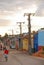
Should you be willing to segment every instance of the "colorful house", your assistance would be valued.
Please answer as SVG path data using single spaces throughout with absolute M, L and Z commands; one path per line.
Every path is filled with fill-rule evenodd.
M 38 47 L 39 50 L 43 48 L 44 46 L 44 28 L 41 28 L 38 32 L 38 41 L 39 49 Z
M 23 41 L 23 50 L 29 51 L 28 50 L 28 38 L 25 38 L 24 36 Z
M 38 32 L 34 34 L 34 52 L 37 52 L 38 50 Z

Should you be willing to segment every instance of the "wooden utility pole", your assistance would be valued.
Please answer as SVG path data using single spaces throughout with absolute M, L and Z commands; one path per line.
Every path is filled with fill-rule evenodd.
M 18 22 L 16 23 L 19 24 L 20 30 L 20 39 L 19 46 L 20 44 L 20 49 L 22 49 L 22 23 L 24 24 L 24 22 Z
M 34 14 L 35 13 L 26 13 L 25 12 L 24 17 L 25 15 L 28 16 L 28 51 L 31 56 L 32 52 L 31 49 L 32 51 L 31 46 L 31 27 L 30 16 Z
M 14 34 L 14 30 L 12 29 L 13 30 L 9 30 L 7 31 L 11 31 L 12 35 L 13 38 Z
M 24 22 L 19 22 L 16 23 L 19 24 L 20 30 L 20 36 L 22 33 L 22 23 L 24 24 Z
M 14 34 L 14 30 L 12 28 L 11 33 L 12 31 L 12 37 Z

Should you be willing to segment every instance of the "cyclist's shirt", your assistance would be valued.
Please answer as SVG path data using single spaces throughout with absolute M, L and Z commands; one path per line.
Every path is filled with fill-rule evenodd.
M 4 50 L 4 54 L 8 54 L 8 50 Z

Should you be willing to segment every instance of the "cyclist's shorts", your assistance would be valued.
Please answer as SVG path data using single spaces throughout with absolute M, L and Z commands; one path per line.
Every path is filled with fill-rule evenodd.
M 7 57 L 9 56 L 6 54 L 4 54 L 5 59 Z

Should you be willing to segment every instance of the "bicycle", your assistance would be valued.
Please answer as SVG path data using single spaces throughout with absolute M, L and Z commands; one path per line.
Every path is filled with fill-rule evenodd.
M 4 56 L 6 63 L 8 60 L 8 55 L 6 53 Z
M 8 61 L 8 57 L 5 57 L 6 63 Z

